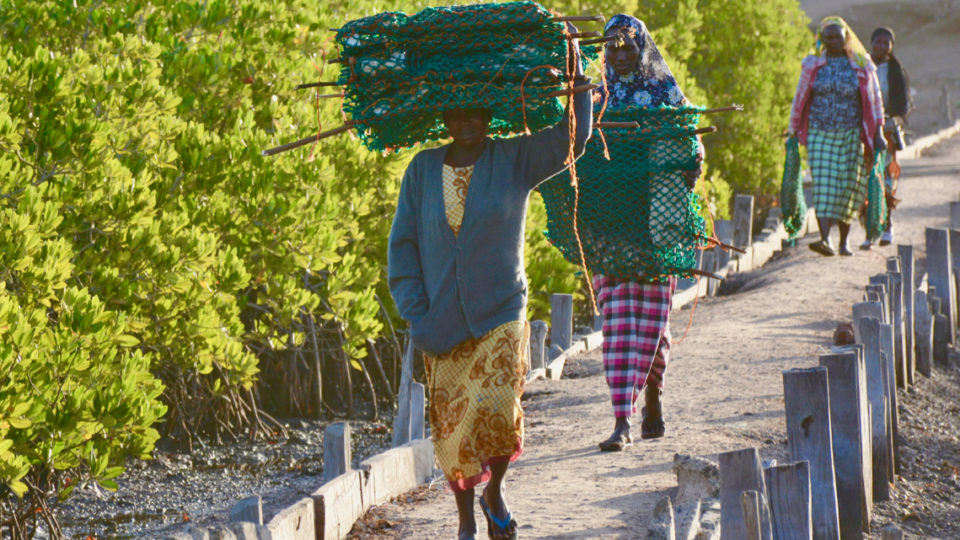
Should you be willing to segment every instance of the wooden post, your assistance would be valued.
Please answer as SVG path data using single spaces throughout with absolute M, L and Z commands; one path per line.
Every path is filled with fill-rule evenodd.
M 723 244 L 733 245 L 734 241 L 734 225 L 732 220 L 716 220 L 714 223 L 714 234 Z M 728 250 L 721 250 L 717 255 L 717 268 L 722 269 L 726 267 L 730 260 L 731 256 Z
M 956 230 L 960 230 L 960 201 L 950 201 L 950 228 Z
M 871 276 L 870 281 L 870 285 L 866 286 L 868 291 L 872 290 L 878 293 L 881 298 L 881 301 L 884 307 L 884 322 L 889 322 L 891 314 L 890 303 L 890 286 L 888 274 L 879 274 L 881 275 Z
M 745 195 L 739 194 L 735 196 L 733 220 L 734 226 L 734 232 L 733 245 L 740 248 L 745 249 L 751 245 L 752 236 L 752 232 L 754 199 L 752 195 Z
M 752 490 L 765 497 L 766 493 L 760 459 L 756 448 L 749 448 L 719 454 L 721 517 L 721 540 L 746 538 L 747 531 L 740 502 L 741 492 Z M 766 512 L 766 505 L 761 504 L 761 528 L 769 531 L 769 516 Z M 766 540 L 770 535 L 761 533 Z
M 890 295 L 891 303 L 891 315 L 890 322 L 893 326 L 894 336 L 894 345 L 896 376 L 897 387 L 904 388 L 908 386 L 905 348 L 903 306 L 902 275 L 899 271 L 899 259 L 891 257 L 887 259 L 888 275 L 891 285 Z M 896 267 L 896 271 L 890 270 Z
M 933 315 L 930 308 L 925 291 L 917 289 L 913 292 L 915 310 L 914 314 L 915 336 L 915 346 L 916 370 L 930 378 L 932 370 L 934 341 L 933 330 Z
M 955 339 L 956 309 L 954 299 L 956 294 L 952 268 L 952 259 L 948 231 L 944 229 L 930 228 L 925 229 L 926 241 L 927 269 L 929 284 L 936 288 L 936 295 L 941 299 L 942 307 L 942 314 L 946 317 L 948 343 L 953 343 Z
M 765 468 L 764 474 L 769 493 L 771 518 L 773 529 L 773 537 L 778 540 L 813 540 L 813 532 L 810 469 L 807 460 L 799 462 Z
M 425 438 L 425 388 L 423 384 L 414 382 L 411 385 L 410 416 L 410 440 L 417 440 Z
M 258 495 L 254 495 L 243 499 L 236 503 L 230 510 L 230 522 L 251 522 L 259 526 L 263 526 L 262 498 Z
M 344 422 L 339 422 L 330 425 L 324 430 L 323 447 L 323 483 L 328 482 L 351 469 L 352 460 L 351 445 L 351 430 L 349 424 Z
M 392 447 L 398 447 L 410 441 L 411 434 L 410 415 L 411 385 L 413 381 L 413 373 L 415 349 L 412 340 L 408 337 L 402 360 L 400 384 L 399 383 L 397 412 L 394 419 L 393 428 Z
M 761 531 L 761 524 L 759 498 L 757 490 L 746 490 L 741 493 L 741 504 L 746 532 L 744 540 L 762 540 Z
M 860 332 L 860 321 L 865 318 L 873 318 L 879 321 L 883 319 L 882 306 L 879 302 L 864 302 L 855 304 L 852 309 L 853 315 L 853 323 L 855 334 L 855 343 L 866 344 L 866 342 L 862 340 Z
M 863 362 L 856 351 L 851 353 L 820 355 L 820 366 L 827 368 L 829 389 L 833 452 L 836 471 L 836 485 L 838 501 L 845 501 L 838 509 L 841 534 L 842 538 L 861 538 L 864 532 L 868 532 L 872 507 L 872 459 L 868 440 L 869 428 L 863 421 L 866 417 L 866 379 Z
M 546 355 L 545 344 L 548 329 L 545 321 L 539 320 L 535 320 L 530 323 L 531 334 L 530 337 L 530 361 L 532 369 L 545 369 L 547 361 Z
M 573 295 L 568 294 L 555 294 L 551 294 L 551 346 L 558 345 L 564 350 L 570 349 L 572 342 Z
M 898 427 L 898 404 L 895 370 L 895 357 L 893 327 L 889 324 L 881 324 L 880 331 L 881 355 L 885 357 L 886 398 L 888 401 L 890 425 L 890 436 L 892 440 L 892 466 L 890 478 L 892 484 L 896 484 L 896 476 L 900 471 Z
M 885 501 L 889 499 L 889 484 L 888 465 L 890 453 L 888 438 L 887 416 L 885 412 L 885 390 L 882 359 L 880 351 L 880 324 L 877 318 L 863 318 L 858 321 L 860 332 L 860 341 L 864 346 L 864 361 L 866 376 L 868 407 L 870 418 L 873 501 Z
M 907 380 L 910 385 L 915 383 L 916 364 L 915 343 L 915 285 L 915 263 L 912 245 L 898 245 L 898 253 L 901 263 L 902 285 L 902 294 L 904 310 L 904 330 L 907 373 Z
M 795 369 L 783 371 L 783 378 L 788 440 L 791 456 L 796 461 L 809 461 L 814 537 L 818 539 L 839 540 L 840 536 L 831 426 L 827 368 L 817 367 L 808 369 Z
M 932 356 L 934 361 L 942 364 L 947 362 L 949 346 L 949 336 L 946 317 L 942 312 L 943 308 L 941 298 L 937 297 L 937 292 L 935 286 L 929 286 L 927 294 L 930 310 L 933 316 L 933 352 Z

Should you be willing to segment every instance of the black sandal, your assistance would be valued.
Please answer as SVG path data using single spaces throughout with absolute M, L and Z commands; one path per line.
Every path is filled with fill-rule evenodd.
M 836 253 L 834 249 L 827 243 L 822 240 L 810 244 L 809 247 L 811 250 L 825 256 L 834 256 Z

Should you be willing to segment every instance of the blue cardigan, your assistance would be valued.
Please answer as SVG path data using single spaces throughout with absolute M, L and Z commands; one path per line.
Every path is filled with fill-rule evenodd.
M 569 150 L 569 125 L 566 117 L 560 124 L 531 135 L 504 139 L 487 139 L 484 151 L 474 167 L 465 204 L 463 221 L 458 237 L 453 234 L 446 217 L 442 186 L 442 166 L 449 145 L 417 153 L 406 170 L 390 235 L 388 251 L 388 278 L 390 290 L 402 317 L 412 323 L 411 335 L 417 348 L 431 355 L 443 354 L 468 339 L 481 337 L 503 323 L 525 319 L 527 288 L 523 257 L 525 220 L 529 194 L 538 184 L 564 170 Z M 573 97 L 576 118 L 575 151 L 577 158 L 582 154 L 592 127 L 592 105 L 589 91 Z

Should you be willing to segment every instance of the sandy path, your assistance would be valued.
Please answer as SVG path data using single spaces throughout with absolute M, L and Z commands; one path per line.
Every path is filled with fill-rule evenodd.
M 562 381 L 536 381 L 528 386 L 525 406 L 528 431 L 525 454 L 512 469 L 507 483 L 509 500 L 524 538 L 643 538 L 656 501 L 677 486 L 670 468 L 675 452 L 706 456 L 716 459 L 718 453 L 750 446 L 759 447 L 763 458 L 786 456 L 781 370 L 816 365 L 818 355 L 827 351 L 836 323 L 850 319 L 851 305 L 859 300 L 870 275 L 885 272 L 885 257 L 896 254 L 896 245 L 858 253 L 852 258 L 822 258 L 805 248 L 814 238 L 808 235 L 798 248 L 783 253 L 760 270 L 731 279 L 729 295 L 702 299 L 694 312 L 694 322 L 685 340 L 676 346 L 668 370 L 664 401 L 667 436 L 659 441 L 638 443 L 622 453 L 600 453 L 595 444 L 608 435 L 613 423 L 607 390 L 601 374 L 599 351 L 584 355 L 571 363 Z M 960 140 L 959 136 L 937 148 L 938 157 L 903 162 L 904 176 L 901 182 L 902 206 L 895 214 L 896 243 L 912 243 L 922 258 L 924 226 L 948 226 L 948 201 L 956 198 L 960 184 Z M 451 538 L 457 531 L 452 497 L 440 481 L 419 504 L 388 508 L 383 516 L 395 524 L 387 536 L 407 538 Z M 680 335 L 690 316 L 689 308 L 673 313 L 675 332 Z M 852 239 L 858 245 L 864 236 L 857 226 Z

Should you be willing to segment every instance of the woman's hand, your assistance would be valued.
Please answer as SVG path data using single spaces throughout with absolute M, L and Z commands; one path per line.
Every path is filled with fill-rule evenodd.
M 879 152 L 887 150 L 887 144 L 882 125 L 877 127 L 877 131 L 874 138 L 874 148 L 875 152 Z

